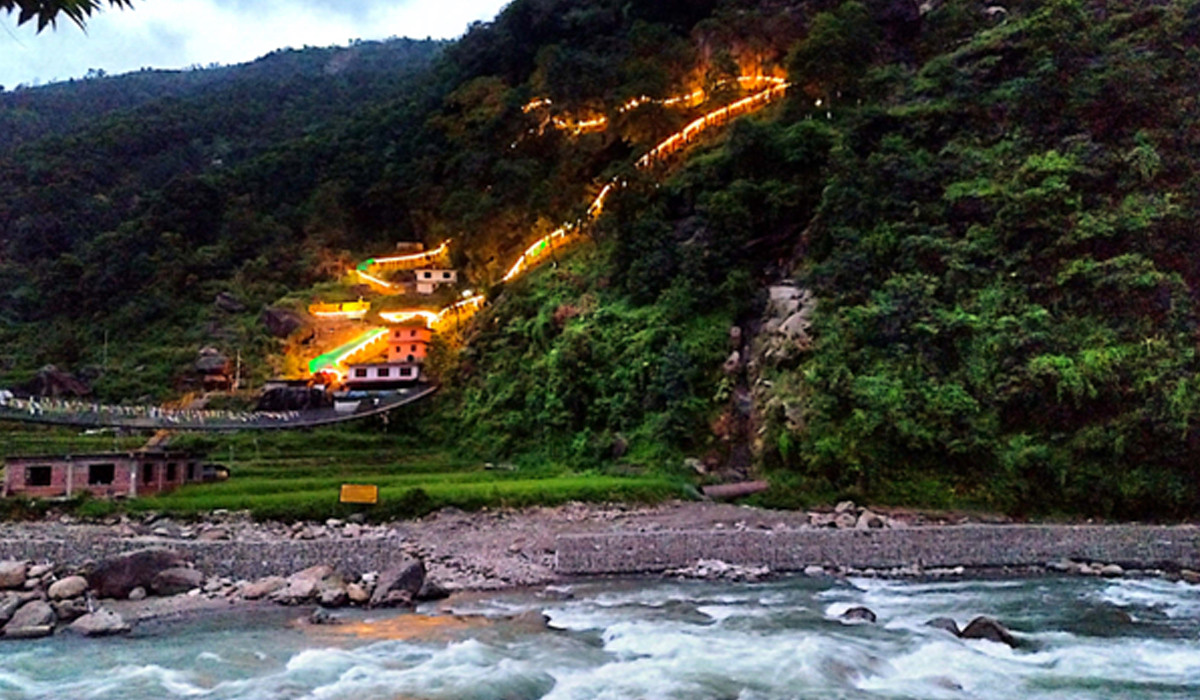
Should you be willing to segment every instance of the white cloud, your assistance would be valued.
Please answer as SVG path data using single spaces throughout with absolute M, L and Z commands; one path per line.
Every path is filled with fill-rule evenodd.
M 214 63 L 229 64 L 251 60 L 278 48 L 343 44 L 352 39 L 380 39 L 392 36 L 451 38 L 461 35 L 471 21 L 492 19 L 507 0 L 455 0 L 451 3 L 420 0 L 135 0 L 134 10 L 105 10 L 91 17 L 85 34 L 68 21 L 60 21 L 57 28 L 37 33 L 32 22 L 17 28 L 15 17 L 0 13 L 0 84 L 10 89 L 21 83 L 48 82 L 82 76 L 92 67 L 114 74 L 146 68 L 177 68 Z

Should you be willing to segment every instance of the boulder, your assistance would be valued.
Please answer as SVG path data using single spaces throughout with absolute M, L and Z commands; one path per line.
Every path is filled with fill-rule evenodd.
M 938 617 L 930 620 L 925 623 L 926 626 L 946 631 L 956 637 L 960 637 L 961 633 L 955 620 L 945 617 Z
M 37 593 L 11 593 L 3 596 L 0 600 L 0 625 L 7 623 L 21 606 L 30 601 L 38 598 Z
M 222 528 L 213 528 L 200 533 L 196 539 L 199 541 L 217 541 L 226 540 L 230 538 L 228 531 Z
M 416 595 L 414 600 L 423 601 L 440 600 L 449 597 L 450 592 L 436 580 L 432 578 L 427 578 Z
M 28 566 L 27 562 L 21 561 L 2 561 L 0 564 L 0 588 L 7 589 L 23 588 L 27 578 Z
M 56 619 L 56 614 L 49 604 L 41 600 L 35 600 L 24 603 L 14 614 L 4 628 L 5 637 L 26 638 L 44 636 L 52 632 Z
M 27 578 L 39 578 L 53 572 L 54 566 L 51 564 L 41 564 L 32 566 L 27 570 Z
M 150 590 L 159 596 L 168 596 L 181 594 L 200 587 L 204 584 L 204 577 L 202 573 L 195 569 L 184 567 L 173 567 L 164 570 L 155 575 L 150 584 Z
M 317 594 L 317 599 L 320 605 L 327 608 L 335 608 L 345 606 L 349 600 L 347 588 L 346 584 L 340 576 L 335 575 L 321 580 L 318 585 Z
M 1013 648 L 1018 646 L 1017 640 L 1007 628 L 996 620 L 985 616 L 980 616 L 973 619 L 962 631 L 961 638 L 966 639 L 982 639 L 1005 644 Z
M 286 338 L 302 327 L 304 323 L 299 315 L 287 309 L 275 307 L 268 307 L 263 310 L 260 316 L 260 320 L 270 334 L 278 338 Z
M 62 600 L 81 596 L 86 590 L 88 585 L 87 581 L 84 577 L 75 575 L 64 578 L 50 585 L 47 592 L 48 597 L 52 600 Z
M 848 609 L 840 615 L 840 619 L 847 622 L 854 622 L 875 623 L 877 619 L 876 614 L 868 608 L 861 606 L 856 606 Z
M 210 347 L 205 347 L 199 351 L 199 355 L 195 363 L 195 367 L 197 371 L 203 374 L 224 374 L 228 373 L 230 359 L 214 348 Z
M 133 601 L 140 601 L 145 599 L 148 595 L 146 589 L 139 586 L 130 591 L 128 596 L 128 600 Z
M 278 576 L 270 576 L 245 585 L 242 589 L 241 595 L 244 599 L 251 600 L 257 600 L 277 591 L 287 585 L 287 581 L 283 578 Z
M 94 612 L 84 615 L 73 622 L 69 627 L 69 631 L 89 637 L 104 636 L 127 633 L 132 627 L 116 612 L 106 608 L 102 608 Z
M 370 595 L 362 585 L 356 583 L 352 583 L 347 586 L 346 590 L 349 602 L 358 605 L 364 605 L 370 601 Z
M 426 572 L 422 560 L 406 558 L 399 563 L 390 567 L 382 572 L 370 600 L 370 607 L 377 607 L 383 605 L 392 592 L 407 592 L 410 601 L 418 594 L 424 583 Z
M 68 621 L 73 620 L 89 612 L 88 604 L 86 599 L 79 597 L 65 600 L 55 601 L 50 604 L 55 613 L 59 621 Z
M 817 565 L 808 565 L 803 570 L 803 575 L 810 577 L 822 577 L 826 575 L 824 567 Z
M 852 529 L 856 527 L 858 520 L 853 512 L 843 512 L 836 515 L 833 522 L 834 526 L 839 529 Z
M 883 517 L 869 510 L 864 510 L 857 519 L 855 527 L 860 530 L 867 529 L 881 529 L 886 526 L 886 522 Z
M 1192 585 L 1196 585 L 1200 584 L 1200 572 L 1189 569 L 1184 569 L 1180 571 L 1180 578 L 1185 582 Z
M 1120 577 L 1124 575 L 1124 570 L 1119 564 L 1107 564 L 1099 569 L 1099 575 L 1103 577 Z
M 164 570 L 184 566 L 186 562 L 181 555 L 172 550 L 160 548 L 149 548 L 128 553 L 103 560 L 87 577 L 90 586 L 99 598 L 126 598 L 135 587 L 149 588 L 155 576 Z
M 856 505 L 853 501 L 847 500 L 838 503 L 835 507 L 834 511 L 836 514 L 847 513 L 854 513 L 857 509 Z
M 323 581 L 335 575 L 333 568 L 327 565 L 317 565 L 292 574 L 286 581 L 285 585 L 272 592 L 269 598 L 284 605 L 293 605 L 303 603 L 315 598 L 320 594 Z

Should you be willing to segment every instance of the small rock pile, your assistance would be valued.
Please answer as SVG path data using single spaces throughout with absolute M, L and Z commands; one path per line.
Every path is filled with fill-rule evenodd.
M 286 576 L 270 576 L 254 581 L 235 581 L 227 577 L 207 577 L 175 551 L 162 548 L 149 548 L 130 552 L 71 570 L 48 563 L 31 564 L 25 561 L 0 561 L 0 621 L 4 638 L 23 639 L 47 636 L 61 630 L 91 637 L 127 633 L 132 627 L 104 601 L 141 601 L 150 597 L 225 600 L 231 603 L 265 600 L 283 605 L 319 604 L 323 609 L 353 605 L 365 607 L 389 607 L 410 606 L 419 601 L 445 598 L 449 593 L 435 581 L 427 578 L 423 561 L 408 556 L 383 571 L 348 578 L 328 565 L 313 566 Z
M 1161 578 L 1174 582 L 1181 581 L 1193 585 L 1200 585 L 1200 572 L 1185 568 L 1177 570 L 1147 569 L 1126 569 L 1119 564 L 1089 561 L 1079 561 L 1071 559 L 1063 559 L 1046 564 L 1046 569 L 1058 573 L 1081 576 L 1094 576 L 1108 578 L 1121 578 L 1125 577 L 1138 578 L 1150 577 Z
M 832 512 L 809 512 L 808 517 L 808 523 L 809 527 L 865 530 L 874 529 L 902 529 L 909 526 L 905 521 L 889 517 L 885 515 L 876 513 L 867 508 L 858 506 L 852 501 L 844 501 L 837 504 Z
M 101 636 L 128 632 L 130 627 L 117 613 L 95 604 L 88 579 L 82 576 L 58 571 L 54 565 L 48 563 L 32 564 L 26 561 L 2 561 L 0 567 L 0 621 L 3 626 L 3 637 L 11 639 L 27 639 L 47 636 L 59 629 L 86 636 Z
M 741 566 L 714 559 L 700 559 L 690 566 L 666 571 L 665 575 L 693 579 L 730 581 L 737 582 L 754 582 L 769 577 L 772 572 L 768 566 L 752 567 Z

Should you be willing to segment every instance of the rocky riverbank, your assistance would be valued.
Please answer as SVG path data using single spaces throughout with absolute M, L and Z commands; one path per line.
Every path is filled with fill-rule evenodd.
M 1165 577 L 1200 584 L 1200 530 L 1194 527 L 1015 525 L 998 518 L 864 509 L 847 502 L 825 511 L 780 512 L 713 503 L 673 503 L 651 506 L 569 504 L 561 507 L 467 513 L 450 509 L 419 520 L 384 524 L 331 520 L 321 523 L 256 523 L 243 514 L 218 512 L 198 522 L 182 522 L 152 514 L 138 518 L 118 517 L 103 523 L 82 523 L 64 517 L 42 522 L 0 524 L 0 609 L 7 637 L 28 637 L 63 629 L 96 634 L 121 632 L 137 621 L 232 605 L 401 606 L 453 592 L 550 584 L 572 575 L 650 573 L 731 580 L 757 580 L 783 571 L 818 576 L 956 577 L 995 573 Z M 105 572 L 126 571 L 116 585 Z

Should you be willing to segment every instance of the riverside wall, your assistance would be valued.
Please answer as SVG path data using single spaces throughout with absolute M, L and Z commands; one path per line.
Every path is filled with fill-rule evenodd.
M 1200 568 L 1200 528 L 1147 526 L 965 525 L 881 530 L 840 530 L 830 529 L 612 533 L 559 536 L 557 540 L 556 572 L 563 575 L 626 574 L 658 572 L 687 566 L 699 559 L 716 559 L 742 566 L 768 566 L 775 571 L 799 571 L 810 565 L 884 569 L 904 566 L 990 568 L 1040 566 L 1064 559 L 1093 562 L 1116 563 L 1127 568 Z
M 16 560 L 45 561 L 72 567 L 148 547 L 162 547 L 172 549 L 194 563 L 197 569 L 208 575 L 250 580 L 272 575 L 286 575 L 318 564 L 327 564 L 346 575 L 355 576 L 370 571 L 381 571 L 404 556 L 400 540 L 395 538 L 320 539 L 276 541 L 197 541 L 157 538 L 72 537 L 68 539 L 0 539 L 0 560 Z

